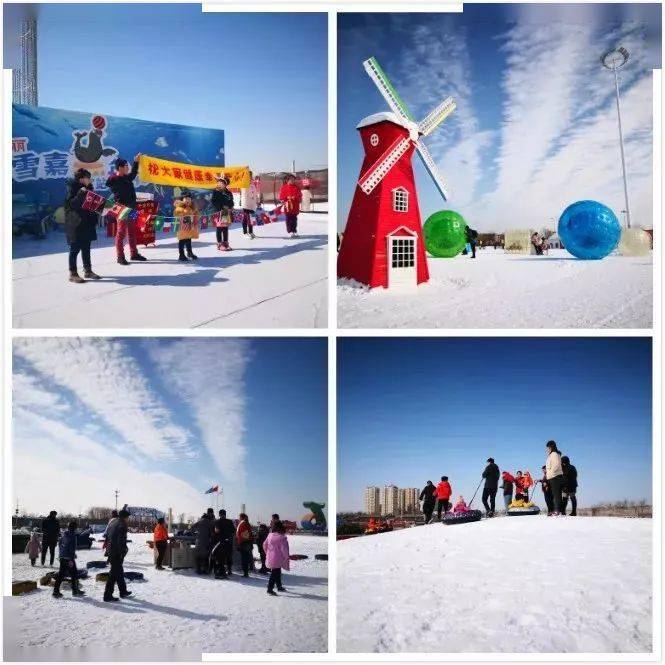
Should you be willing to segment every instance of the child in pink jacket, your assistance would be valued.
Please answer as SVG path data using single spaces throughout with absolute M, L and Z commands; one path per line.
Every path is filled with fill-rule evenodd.
M 460 495 L 455 505 L 454 504 L 453 512 L 457 514 L 469 512 L 469 509 L 462 495 Z
M 285 534 L 285 528 L 282 521 L 278 520 L 274 522 L 271 533 L 267 537 L 263 545 L 266 556 L 266 565 L 271 571 L 268 583 L 267 593 L 274 596 L 277 595 L 274 589 L 275 585 L 279 591 L 286 591 L 282 584 L 281 569 L 283 568 L 288 571 L 290 569 L 289 548 L 288 540 Z
M 26 547 L 26 553 L 27 551 L 32 566 L 34 566 L 36 561 L 38 557 L 41 552 L 41 544 L 39 538 L 39 534 L 35 528 L 31 533 L 30 539 Z

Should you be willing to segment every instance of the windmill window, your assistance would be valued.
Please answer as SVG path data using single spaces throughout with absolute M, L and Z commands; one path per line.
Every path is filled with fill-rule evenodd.
M 393 239 L 393 243 L 391 261 L 393 268 L 398 268 L 415 267 L 415 240 L 411 238 L 400 239 Z
M 408 191 L 404 188 L 401 187 L 393 190 L 393 210 L 396 212 L 408 212 Z

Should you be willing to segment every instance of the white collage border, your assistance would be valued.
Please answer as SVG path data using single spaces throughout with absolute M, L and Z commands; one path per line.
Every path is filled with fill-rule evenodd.
M 211 662 L 376 662 L 494 662 L 662 662 L 662 518 L 663 496 L 662 418 L 663 404 L 662 377 L 662 252 L 660 226 L 655 237 L 653 257 L 653 330 L 618 329 L 614 330 L 579 329 L 538 330 L 530 329 L 456 329 L 452 330 L 420 329 L 337 329 L 336 278 L 337 148 L 337 14 L 345 12 L 455 12 L 463 11 L 462 3 L 415 2 L 354 2 L 350 0 L 293 0 L 289 2 L 247 2 L 203 2 L 203 12 L 319 12 L 328 14 L 328 166 L 329 170 L 328 325 L 326 330 L 280 329 L 233 329 L 214 332 L 184 329 L 76 329 L 12 329 L 11 230 L 11 180 L 11 70 L 3 70 L 2 112 L 0 118 L 2 137 L 1 201 L 2 205 L 2 278 L 2 434 L 3 453 L 0 459 L 2 486 L 2 510 L 0 522 L 0 555 L 3 596 L 11 596 L 11 539 L 3 537 L 11 531 L 12 482 L 11 411 L 12 341 L 14 337 L 69 336 L 156 337 L 165 336 L 220 337 L 328 337 L 328 477 L 329 555 L 328 654 L 202 653 L 202 661 Z M 336 534 L 336 386 L 337 340 L 339 336 L 352 337 L 653 337 L 653 456 L 652 463 L 653 503 L 653 654 L 557 654 L 441 653 L 349 654 L 336 652 L 336 593 L 337 589 Z M 654 70 L 653 93 L 653 221 L 662 223 L 662 70 Z M 557 4 L 552 0 L 544 0 L 533 4 Z M 167 4 L 156 0 L 146 0 L 151 4 Z M 72 0 L 79 4 L 90 4 L 84 0 Z M 500 4 L 517 3 L 517 0 L 508 0 Z

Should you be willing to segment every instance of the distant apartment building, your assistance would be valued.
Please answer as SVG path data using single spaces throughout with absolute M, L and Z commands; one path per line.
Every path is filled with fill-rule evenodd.
M 381 492 L 381 497 L 382 515 L 396 515 L 399 511 L 399 488 L 394 485 L 386 485 Z
M 377 515 L 381 514 L 381 505 L 380 488 L 372 486 L 365 488 L 364 501 L 364 512 L 371 515 Z
M 416 511 L 418 507 L 419 490 L 416 488 L 399 488 L 399 498 L 398 502 L 399 508 L 399 512 L 403 514 L 410 514 Z
M 399 488 L 394 485 L 387 485 L 382 488 L 371 486 L 365 488 L 364 497 L 364 512 L 371 515 L 380 515 L 385 516 L 392 515 L 397 516 L 403 514 L 411 514 L 418 511 L 419 507 L 419 489 L 415 488 Z

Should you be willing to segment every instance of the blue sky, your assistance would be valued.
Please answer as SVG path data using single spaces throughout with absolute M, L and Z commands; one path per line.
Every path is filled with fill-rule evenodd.
M 346 338 L 338 342 L 338 511 L 361 509 L 364 486 L 394 484 L 400 487 L 423 487 L 428 479 L 435 481 L 448 474 L 456 497 L 460 492 L 470 501 L 488 457 L 493 456 L 502 470 L 539 472 L 545 460 L 545 443 L 553 438 L 579 471 L 579 504 L 585 507 L 604 500 L 651 499 L 652 445 L 651 394 L 651 338 Z
M 225 507 L 236 514 L 244 502 L 252 519 L 268 517 L 273 511 L 295 520 L 305 513 L 303 500 L 327 501 L 327 341 L 313 338 L 248 339 L 218 338 L 20 338 L 14 344 L 14 492 L 25 509 L 43 512 L 51 508 L 78 512 L 94 505 L 112 505 L 114 489 L 120 489 L 120 501 L 197 515 L 215 500 L 202 493 L 216 483 L 222 487 Z
M 83 4 L 38 4 L 39 104 L 51 107 L 222 129 L 226 130 L 226 164 L 251 164 L 255 170 L 289 170 L 293 158 L 298 169 L 320 167 L 327 164 L 327 18 L 326 14 L 228 13 L 202 13 L 200 4 Z M 17 53 L 15 17 L 25 9 L 5 5 L 5 67 L 11 66 Z
M 421 119 L 449 94 L 455 98 L 458 109 L 425 140 L 453 196 L 445 203 L 416 157 L 414 163 L 423 220 L 437 210 L 452 209 L 461 213 L 471 226 L 484 231 L 518 227 L 540 228 L 558 218 L 563 209 L 575 200 L 593 198 L 604 202 L 619 213 L 624 209 L 612 75 L 599 64 L 600 54 L 618 43 L 627 47 L 632 56 L 620 78 L 632 224 L 652 227 L 651 149 L 652 141 L 652 92 L 651 69 L 660 67 L 660 5 L 513 5 L 465 4 L 463 14 L 340 14 L 338 21 L 338 148 L 339 178 L 338 229 L 344 228 L 363 156 L 356 125 L 364 117 L 388 107 L 361 65 L 364 59 L 374 55 L 416 118 Z

